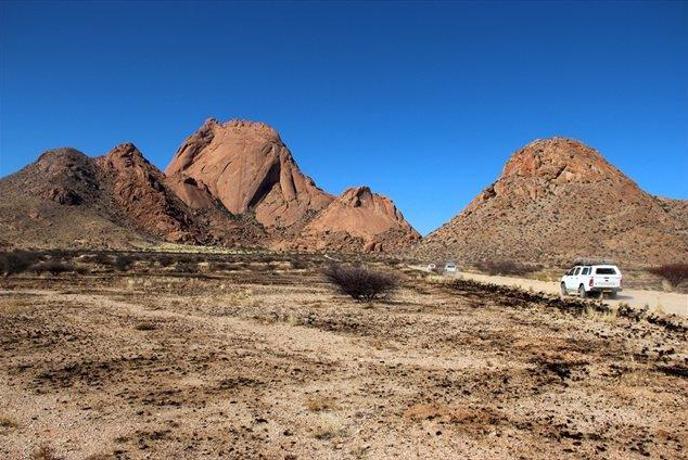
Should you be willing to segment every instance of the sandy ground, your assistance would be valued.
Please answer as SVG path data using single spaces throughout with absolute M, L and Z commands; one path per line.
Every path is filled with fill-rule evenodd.
M 688 317 L 688 295 L 677 293 L 647 290 L 625 290 L 619 293 L 616 299 L 605 298 L 604 302 L 617 306 L 621 303 L 625 303 L 633 307 L 642 308 L 647 305 L 651 311 L 656 311 Z M 521 288 L 526 290 L 530 289 L 551 294 L 560 294 L 559 282 L 550 282 L 521 278 L 488 275 L 468 272 L 459 272 L 454 275 L 448 275 L 481 282 Z M 427 271 L 426 267 L 414 266 L 417 270 Z M 575 297 L 576 294 L 569 294 Z
M 0 459 L 259 458 L 271 459 L 364 458 L 580 459 L 688 458 L 688 343 L 685 332 L 626 318 L 574 313 L 479 292 L 462 292 L 408 274 L 400 291 L 386 301 L 364 306 L 334 292 L 314 270 L 271 270 L 234 271 L 210 277 L 125 276 L 5 281 L 0 292 Z

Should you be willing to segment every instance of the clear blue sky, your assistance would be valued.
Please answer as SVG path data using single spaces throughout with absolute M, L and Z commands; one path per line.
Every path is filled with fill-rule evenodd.
M 211 116 L 224 120 L 237 117 L 265 121 L 278 129 L 303 170 L 327 190 L 337 194 L 350 185 L 366 184 L 393 199 L 411 222 L 424 234 L 451 218 L 498 175 L 512 151 L 534 139 L 560 134 L 580 139 L 596 148 L 650 193 L 688 199 L 688 2 L 466 3 L 364 3 L 174 2 L 172 3 L 0 2 L 1 85 L 0 90 L 0 175 L 5 176 L 34 160 L 41 151 L 58 146 L 73 146 L 91 155 L 101 155 L 120 142 L 133 141 L 153 163 L 163 169 L 182 140 Z

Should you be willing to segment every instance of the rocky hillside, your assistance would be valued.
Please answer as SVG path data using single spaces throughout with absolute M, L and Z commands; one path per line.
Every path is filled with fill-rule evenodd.
M 650 264 L 676 260 L 688 253 L 688 237 L 685 219 L 685 203 L 678 200 L 661 200 L 646 193 L 620 171 L 605 160 L 599 152 L 577 141 L 564 138 L 552 138 L 532 142 L 515 153 L 505 166 L 502 175 L 479 195 L 457 216 L 427 237 L 416 250 L 417 255 L 426 259 L 451 258 L 470 263 L 482 260 L 506 259 L 565 264 L 577 257 L 609 258 L 621 262 L 637 264 Z
M 299 244 L 319 249 L 326 248 L 333 248 L 344 251 L 362 247 L 367 252 L 389 252 L 409 247 L 421 239 L 420 235 L 414 230 L 389 198 L 374 193 L 367 187 L 355 187 L 347 190 L 314 218 L 305 228 Z
M 367 188 L 352 189 L 338 199 L 318 188 L 313 180 L 303 174 L 276 131 L 265 124 L 238 120 L 221 123 L 210 119 L 181 145 L 164 174 L 149 162 L 133 144 L 121 144 L 102 157 L 94 158 L 72 149 L 59 149 L 47 152 L 34 163 L 15 174 L 0 180 L 1 204 L 0 247 L 63 247 L 86 246 L 121 248 L 164 241 L 181 243 L 314 250 L 379 251 L 407 248 L 420 238 L 389 199 L 374 194 Z
M 390 200 L 372 193 L 368 187 L 349 189 L 338 199 L 320 189 L 311 178 L 302 173 L 289 150 L 274 129 L 262 123 L 235 120 L 223 123 L 210 119 L 183 143 L 166 169 L 167 182 L 189 206 L 198 209 L 206 208 L 210 200 L 217 200 L 232 214 L 254 216 L 269 236 L 267 244 L 271 247 L 310 250 L 382 251 L 409 247 L 421 237 L 406 221 Z M 189 182 L 193 184 L 194 193 L 187 191 Z M 200 188 L 203 194 L 196 192 Z

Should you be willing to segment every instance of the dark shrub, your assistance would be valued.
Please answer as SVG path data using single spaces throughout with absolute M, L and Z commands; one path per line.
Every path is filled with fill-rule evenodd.
M 290 264 L 293 269 L 304 269 L 308 268 L 308 263 L 303 258 L 297 257 L 292 257 L 290 260 Z
M 132 256 L 119 254 L 115 257 L 113 265 L 118 271 L 126 271 L 130 269 L 133 264 L 135 260 Z
M 31 267 L 31 270 L 39 274 L 44 273 L 49 273 L 53 275 L 70 272 L 76 272 L 82 274 L 86 272 L 83 268 L 78 268 L 71 264 L 58 261 L 45 261 L 37 264 Z
M 176 266 L 175 267 L 175 271 L 181 273 L 197 273 L 199 270 L 197 263 L 189 262 L 177 262 Z
M 174 258 L 168 255 L 162 255 L 158 256 L 157 261 L 160 265 L 162 267 L 167 267 L 171 266 L 174 262 Z
M 0 273 L 6 276 L 22 273 L 39 260 L 38 254 L 26 251 L 16 251 L 9 253 L 0 253 Z
M 479 262 L 476 266 L 479 270 L 487 273 L 491 275 L 517 275 L 521 276 L 537 270 L 538 267 L 525 265 L 511 260 L 496 260 L 498 261 L 489 260 Z
M 668 281 L 673 287 L 677 287 L 688 279 L 688 264 L 684 263 L 676 263 L 672 264 L 666 264 L 650 268 L 648 271 Z
M 341 292 L 350 296 L 356 300 L 361 301 L 370 302 L 377 298 L 388 294 L 394 291 L 398 286 L 398 280 L 395 276 L 385 273 L 372 271 L 363 267 L 353 267 L 333 265 L 324 270 L 325 278 L 331 283 L 335 285 Z

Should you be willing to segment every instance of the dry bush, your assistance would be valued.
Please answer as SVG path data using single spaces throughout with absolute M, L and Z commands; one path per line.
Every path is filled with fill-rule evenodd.
M 69 272 L 74 273 L 85 274 L 86 270 L 81 267 L 77 267 L 72 264 L 63 262 L 55 261 L 46 261 L 37 264 L 31 267 L 31 271 L 32 271 L 38 274 L 46 273 L 50 273 L 52 275 L 56 275 Z
M 157 325 L 153 323 L 149 322 L 144 322 L 137 324 L 135 327 L 136 330 L 141 331 L 150 331 L 158 329 Z
M 327 440 L 343 436 L 347 434 L 345 425 L 341 419 L 334 414 L 330 413 L 319 414 L 318 419 L 312 424 L 314 437 L 319 440 Z
M 485 260 L 476 264 L 476 268 L 491 275 L 515 275 L 522 276 L 539 269 L 539 267 L 533 266 L 528 266 L 521 263 L 510 260 Z
M 398 288 L 398 280 L 395 276 L 386 273 L 373 271 L 363 267 L 355 267 L 336 265 L 330 265 L 324 272 L 325 277 L 328 281 L 336 286 L 341 292 L 350 296 L 355 300 L 369 302 L 389 294 Z
M 648 269 L 649 272 L 664 279 L 670 283 L 672 287 L 677 287 L 688 279 L 688 264 L 684 263 L 675 263 L 673 264 L 665 264 Z
M 337 404 L 334 398 L 322 396 L 316 396 L 309 398 L 306 402 L 306 407 L 309 411 L 313 412 L 317 412 L 333 410 L 337 408 Z
M 8 253 L 0 253 L 0 272 L 5 276 L 22 273 L 25 271 L 40 259 L 39 255 L 35 253 L 26 251 L 16 251 Z
M 0 415 L 0 431 L 5 430 L 14 429 L 18 427 L 18 424 L 14 418 L 8 416 Z
M 125 271 L 129 270 L 135 261 L 134 257 L 127 255 L 120 254 L 116 256 L 114 260 L 113 265 L 118 271 Z
M 61 460 L 63 457 L 59 457 L 51 447 L 43 445 L 37 448 L 31 453 L 30 458 L 32 460 Z

